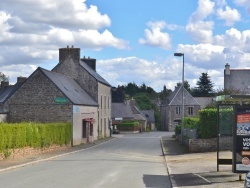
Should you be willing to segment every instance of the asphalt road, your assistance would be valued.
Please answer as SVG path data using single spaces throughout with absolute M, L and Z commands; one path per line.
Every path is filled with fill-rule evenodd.
M 52 160 L 45 161 L 23 167 L 0 173 L 0 187 L 17 188 L 54 188 L 58 187 L 63 188 L 121 188 L 142 188 L 146 187 L 171 188 L 171 185 L 160 143 L 160 137 L 171 133 L 161 132 L 152 132 L 150 133 L 134 134 L 116 135 L 116 138 L 102 144 L 74 153 L 56 158 Z

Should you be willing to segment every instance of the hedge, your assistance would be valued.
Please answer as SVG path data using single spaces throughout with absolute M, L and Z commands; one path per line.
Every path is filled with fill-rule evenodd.
M 37 123 L 29 123 L 26 122 L 22 123 L 0 123 L 0 152 L 10 149 L 20 148 L 30 146 L 28 147 L 39 148 L 48 147 L 53 144 L 60 145 L 66 145 L 70 143 L 71 137 L 72 127 L 70 123 L 49 123 L 45 124 Z
M 140 129 L 140 125 L 138 121 L 124 121 L 118 124 L 117 125 L 117 129 L 121 131 L 136 131 Z
M 203 109 L 199 111 L 200 122 L 198 131 L 199 137 L 204 138 L 215 138 L 217 135 L 217 109 Z

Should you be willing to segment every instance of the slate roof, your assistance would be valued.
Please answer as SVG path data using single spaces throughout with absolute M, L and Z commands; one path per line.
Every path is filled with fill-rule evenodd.
M 146 116 L 147 120 L 148 118 L 150 122 L 154 123 L 155 121 L 154 110 L 143 110 L 141 111 L 145 118 Z
M 196 101 L 200 104 L 201 108 L 202 109 L 206 107 L 208 105 L 213 103 L 213 97 L 194 97 Z
M 112 118 L 116 118 L 120 117 L 124 118 L 133 119 L 134 117 L 134 116 L 131 109 L 130 105 L 125 102 L 121 103 L 112 103 L 111 114 Z
M 103 78 L 94 70 L 82 60 L 80 60 L 80 65 L 87 71 L 98 81 L 106 85 L 111 87 L 111 85 Z
M 181 90 L 182 86 L 181 88 L 180 86 L 176 88 L 174 92 L 170 95 L 169 100 L 169 104 L 167 105 L 178 105 L 178 106 L 182 105 L 182 88 Z M 195 106 L 196 105 L 200 105 L 190 93 L 184 88 L 184 105 L 191 105 Z
M 19 82 L 18 82 L 14 85 L 5 87 L 3 90 L 0 90 L 0 103 L 4 103 L 18 88 L 23 84 Z
M 39 67 L 38 70 L 42 71 L 57 87 L 73 104 L 83 105 L 92 106 L 98 106 L 98 103 L 95 102 L 80 86 L 75 80 L 71 78 L 58 73 L 52 72 L 45 69 Z

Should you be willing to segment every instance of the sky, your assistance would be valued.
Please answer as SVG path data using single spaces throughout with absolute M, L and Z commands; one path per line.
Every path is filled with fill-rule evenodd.
M 91 57 L 97 60 L 97 72 L 113 86 L 125 85 L 131 82 L 138 85 L 146 84 L 158 92 L 162 90 L 164 85 L 169 89 L 174 89 L 177 83 L 182 81 L 182 75 L 183 61 L 182 57 L 176 57 L 173 53 L 184 53 L 184 80 L 188 81 L 191 87 L 195 87 L 202 73 L 207 73 L 214 85 L 214 90 L 224 88 L 224 69 L 227 62 L 231 68 L 245 69 L 250 68 L 250 0 L 176 0 L 172 1 L 160 0 L 154 1 L 142 0 L 53 0 L 0 0 L 0 72 L 8 76 L 10 83 L 14 84 L 19 76 L 29 77 L 38 66 L 50 70 L 58 63 L 59 48 L 64 48 L 68 45 L 81 49 L 81 57 Z

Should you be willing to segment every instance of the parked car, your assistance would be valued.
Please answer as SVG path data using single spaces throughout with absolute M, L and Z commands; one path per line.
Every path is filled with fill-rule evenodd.
M 250 173 L 249 171 L 246 175 L 244 183 L 244 188 L 250 188 Z

